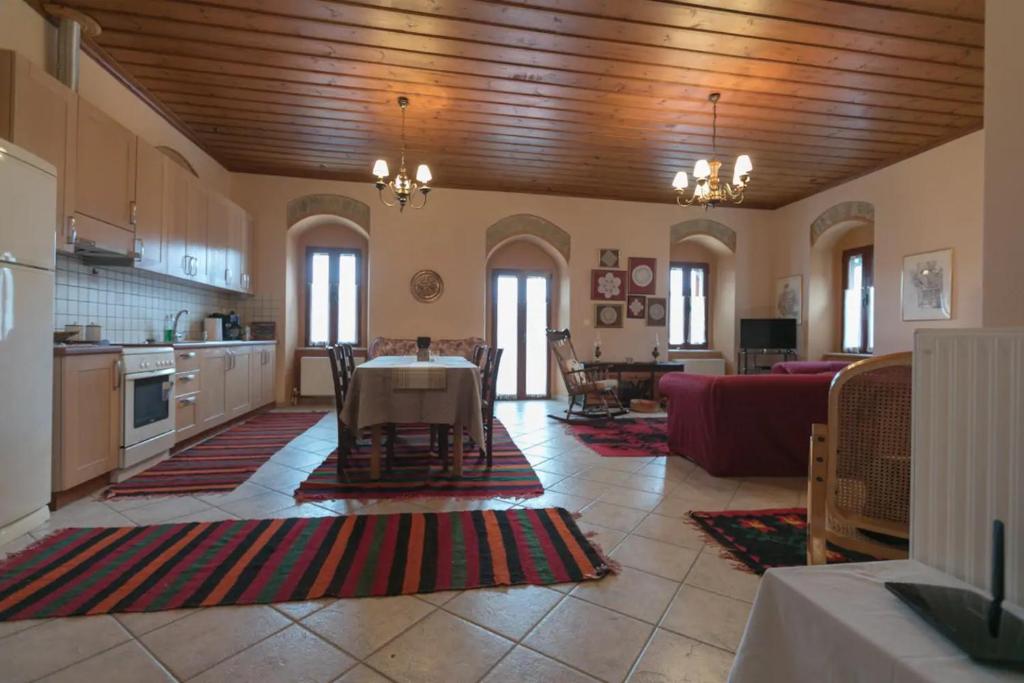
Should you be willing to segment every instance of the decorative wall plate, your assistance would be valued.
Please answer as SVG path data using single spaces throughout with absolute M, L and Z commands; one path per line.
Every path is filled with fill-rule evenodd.
M 628 319 L 643 319 L 646 317 L 647 303 L 647 297 L 640 295 L 631 295 L 627 297 L 626 314 Z
M 626 271 L 606 269 L 593 269 L 591 279 L 591 299 L 601 301 L 626 301 Z
M 666 326 L 667 310 L 666 299 L 659 297 L 649 297 L 647 300 L 647 326 L 662 327 Z
M 630 257 L 628 261 L 628 271 L 629 281 L 628 288 L 629 294 L 639 294 L 652 295 L 656 293 L 657 283 L 656 274 L 657 262 L 656 258 L 638 257 Z
M 595 304 L 595 328 L 619 328 L 623 327 L 623 304 Z
M 600 248 L 599 265 L 604 268 L 618 268 L 620 263 L 619 250 L 617 249 L 608 249 Z
M 416 272 L 412 277 L 410 281 L 410 290 L 414 298 L 418 301 L 424 303 L 431 303 L 436 301 L 442 296 L 444 289 L 444 284 L 442 278 L 436 271 L 425 269 Z

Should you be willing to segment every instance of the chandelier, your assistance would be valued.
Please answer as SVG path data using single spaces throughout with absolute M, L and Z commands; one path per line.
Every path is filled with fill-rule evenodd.
M 397 174 L 390 181 L 386 179 L 389 174 L 389 169 L 386 159 L 377 159 L 374 164 L 372 173 L 377 179 L 375 185 L 378 190 L 380 201 L 388 207 L 398 205 L 401 213 L 407 204 L 416 209 L 422 208 L 426 203 L 428 193 L 432 190 L 429 186 L 432 176 L 429 167 L 425 164 L 420 164 L 417 168 L 415 181 L 411 179 L 407 172 L 405 156 L 406 150 L 405 127 L 406 110 L 409 104 L 409 99 L 402 95 L 398 100 L 398 104 L 401 109 L 402 121 L 401 133 L 402 145 L 400 166 Z M 393 200 L 389 202 L 385 197 L 384 192 L 385 188 L 389 189 Z M 422 201 L 417 205 L 413 199 L 417 196 L 422 197 Z
M 725 202 L 731 202 L 738 205 L 743 202 L 745 189 L 749 186 L 752 164 L 749 156 L 744 154 L 737 157 L 734 167 L 733 177 L 731 185 L 720 180 L 719 173 L 722 163 L 715 157 L 717 137 L 717 105 L 721 94 L 716 92 L 709 95 L 709 100 L 713 106 L 713 152 L 711 160 L 699 159 L 694 166 L 693 174 L 696 181 L 696 185 L 689 199 L 685 199 L 685 192 L 688 185 L 687 173 L 679 170 L 673 178 L 672 185 L 677 194 L 676 200 L 679 205 L 702 205 L 706 210 Z

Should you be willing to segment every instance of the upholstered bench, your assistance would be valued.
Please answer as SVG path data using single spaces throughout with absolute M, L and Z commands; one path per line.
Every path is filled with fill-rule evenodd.
M 408 339 L 376 337 L 370 343 L 367 349 L 367 359 L 388 355 L 417 355 L 416 339 Z M 484 339 L 477 337 L 470 337 L 459 339 L 439 339 L 431 341 L 431 350 L 435 355 L 450 356 L 461 356 L 469 360 L 473 360 L 473 352 L 477 346 L 486 343 Z

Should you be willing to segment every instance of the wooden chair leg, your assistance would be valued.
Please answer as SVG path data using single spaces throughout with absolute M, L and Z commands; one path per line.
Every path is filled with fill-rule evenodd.
M 449 468 L 448 445 L 448 425 L 437 425 L 438 439 L 438 453 L 442 463 L 442 471 L 447 472 Z
M 486 468 L 491 469 L 493 462 L 493 416 L 489 416 L 485 438 L 486 442 L 485 451 L 486 449 Z
M 387 426 L 386 462 L 386 468 L 388 472 L 391 472 L 393 468 L 395 448 L 395 443 L 397 436 L 397 426 L 393 423 L 389 423 Z
M 828 426 L 823 424 L 812 424 L 812 433 L 810 439 L 809 459 L 807 527 L 807 561 L 809 565 L 827 564 L 827 479 L 828 465 L 827 456 Z

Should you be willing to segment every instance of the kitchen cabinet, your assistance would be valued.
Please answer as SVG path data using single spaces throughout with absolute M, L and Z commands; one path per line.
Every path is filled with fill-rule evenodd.
M 255 241 L 254 240 L 254 222 L 251 216 L 243 210 L 242 217 L 244 224 L 242 232 L 243 235 L 241 263 L 241 277 L 242 291 L 248 293 L 253 293 L 252 275 L 255 261 L 254 252 Z
M 246 240 L 247 217 L 243 209 L 233 203 L 230 208 L 227 246 L 226 255 L 226 281 L 225 286 L 229 289 L 236 291 L 246 291 L 245 284 L 247 277 L 244 264 L 244 255 Z
M 163 219 L 167 270 L 167 274 L 180 278 L 189 278 L 191 263 L 188 259 L 188 223 L 189 173 L 167 157 L 163 161 L 163 194 L 162 198 L 163 208 Z
M 188 277 L 193 280 L 206 283 L 210 281 L 208 270 L 207 248 L 208 242 L 208 190 L 201 185 L 196 178 L 188 176 L 187 181 L 187 201 L 188 209 L 186 229 L 186 261 L 188 268 Z
M 250 347 L 235 347 L 227 351 L 228 359 L 225 381 L 226 409 L 228 419 L 232 419 L 245 414 L 254 408 L 251 401 L 250 386 L 250 364 L 252 356 Z
M 276 345 L 269 345 L 265 347 L 265 358 L 262 365 L 261 388 L 261 399 L 259 406 L 266 405 L 275 402 L 275 390 Z
M 68 187 L 68 165 L 75 143 L 77 108 L 77 98 L 71 90 L 24 57 L 10 51 L 0 51 L 0 137 L 11 141 L 54 165 L 57 172 L 57 201 L 54 226 L 57 250 L 71 251 L 66 232 L 69 222 L 65 218 L 65 197 Z
M 163 273 L 168 272 L 167 248 L 168 240 L 165 233 L 164 174 L 166 157 L 158 150 L 140 139 L 137 143 L 136 170 L 135 221 L 135 235 L 136 267 L 154 272 Z
M 216 287 L 229 288 L 227 273 L 227 254 L 231 216 L 233 206 L 228 199 L 211 191 L 208 195 L 207 233 L 207 283 Z
M 250 402 L 253 409 L 262 407 L 274 401 L 274 373 L 276 345 L 261 345 L 253 347 L 250 362 Z
M 118 465 L 121 431 L 121 376 L 119 368 L 120 353 L 68 355 L 55 357 L 53 444 L 54 455 L 53 488 L 55 492 L 65 491 L 115 469 Z
M 229 361 L 226 348 L 218 347 L 198 350 L 199 358 L 200 389 L 197 404 L 199 432 L 216 426 L 227 420 L 226 386 L 225 381 Z

